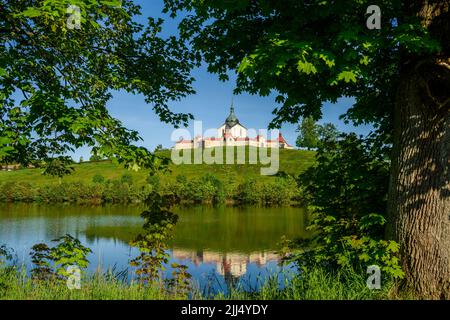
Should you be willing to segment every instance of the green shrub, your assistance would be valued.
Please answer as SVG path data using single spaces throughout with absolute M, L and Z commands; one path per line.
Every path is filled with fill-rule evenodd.
M 127 173 L 123 174 L 120 181 L 122 182 L 120 183 L 131 185 L 133 184 L 133 178 L 131 174 Z
M 338 141 L 327 141 L 320 146 L 317 155 L 317 164 L 299 177 L 299 182 L 303 184 L 311 211 L 311 222 L 308 228 L 313 231 L 315 236 L 310 241 L 288 241 L 284 250 L 290 254 L 289 258 L 304 267 L 319 266 L 335 270 L 341 268 L 350 268 L 364 273 L 369 265 L 376 265 L 392 277 L 402 277 L 403 273 L 399 265 L 397 243 L 384 239 L 384 230 L 386 222 L 386 206 L 389 170 L 389 164 L 386 149 L 379 147 L 379 143 L 371 137 L 365 139 L 359 138 L 355 134 L 342 135 Z
M 97 183 L 100 184 L 105 182 L 105 180 L 104 176 L 100 175 L 101 174 L 98 174 L 94 175 L 94 176 L 92 180 L 93 183 Z
M 6 182 L 0 185 L 0 200 L 4 202 L 30 202 L 34 201 L 35 197 L 37 196 L 37 192 L 35 188 L 31 184 L 27 182 Z
M 61 279 L 68 278 L 67 267 L 75 265 L 81 269 L 87 268 L 89 264 L 87 257 L 88 254 L 92 252 L 89 248 L 83 246 L 79 240 L 68 234 L 52 241 L 58 244 L 52 247 L 49 247 L 44 243 L 37 244 L 32 247 L 31 258 L 34 268 L 31 270 L 33 278 L 41 280 L 47 280 L 55 277 Z
M 153 190 L 159 190 L 160 186 L 160 177 L 158 175 L 152 174 L 147 177 L 147 183 L 152 186 Z
M 234 200 L 239 204 L 255 204 L 259 202 L 261 198 L 262 192 L 260 186 L 256 180 L 250 179 L 252 180 L 247 180 L 237 186 L 236 191 L 234 195 Z

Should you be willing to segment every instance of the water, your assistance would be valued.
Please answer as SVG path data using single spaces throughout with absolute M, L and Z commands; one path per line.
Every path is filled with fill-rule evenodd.
M 283 270 L 278 266 L 279 257 L 274 253 L 282 236 L 292 237 L 307 237 L 308 233 L 305 229 L 307 218 L 303 209 L 291 207 L 268 208 L 250 207 L 246 208 L 197 206 L 199 207 L 181 207 L 173 209 L 180 217 L 175 228 L 174 239 L 171 245 L 169 266 L 172 262 L 185 264 L 194 281 L 202 290 L 206 288 L 213 292 L 226 291 L 227 284 L 239 282 L 249 289 L 257 288 L 259 281 L 272 273 L 278 273 Z M 4 244 L 13 249 L 19 261 L 30 268 L 29 251 L 34 244 L 42 242 L 50 244 L 52 240 L 69 233 L 93 251 L 89 256 L 90 265 L 88 271 L 106 270 L 112 267 L 119 271 L 128 269 L 129 278 L 134 277 L 129 265 L 129 260 L 135 257 L 138 252 L 127 244 L 141 231 L 143 220 L 139 215 L 143 208 L 135 206 L 92 206 L 8 204 L 1 204 L 0 209 L 0 245 Z M 166 273 L 171 273 L 170 266 Z

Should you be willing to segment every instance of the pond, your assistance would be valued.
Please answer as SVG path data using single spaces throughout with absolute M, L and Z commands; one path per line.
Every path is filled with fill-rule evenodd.
M 259 282 L 270 274 L 278 273 L 289 274 L 290 266 L 281 268 L 278 264 L 279 258 L 275 252 L 282 235 L 290 238 L 310 236 L 306 230 L 307 216 L 303 208 L 289 207 L 266 208 L 262 207 L 246 207 L 242 208 L 225 206 L 221 207 L 196 206 L 174 208 L 174 212 L 179 215 L 170 252 L 170 263 L 175 262 L 185 264 L 194 281 L 203 291 L 207 288 L 210 292 L 226 291 L 227 284 L 239 282 L 250 289 L 256 289 Z M 135 257 L 138 252 L 127 244 L 140 232 L 143 221 L 140 214 L 144 208 L 137 206 L 91 206 L 55 205 L 3 204 L 0 207 L 0 245 L 4 244 L 13 249 L 18 261 L 30 269 L 29 249 L 35 244 L 43 242 L 50 244 L 52 240 L 66 234 L 74 236 L 91 249 L 89 272 L 111 268 L 117 271 L 127 270 L 129 279 L 134 276 L 129 267 L 129 260 Z M 172 271 L 168 267 L 167 275 Z

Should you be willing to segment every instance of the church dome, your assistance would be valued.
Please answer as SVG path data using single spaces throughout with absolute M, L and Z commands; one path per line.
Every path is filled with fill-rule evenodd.
M 230 109 L 230 113 L 228 117 L 226 118 L 225 123 L 225 124 L 231 128 L 232 127 L 239 123 L 239 121 L 236 116 L 234 112 L 234 106 L 232 105 Z

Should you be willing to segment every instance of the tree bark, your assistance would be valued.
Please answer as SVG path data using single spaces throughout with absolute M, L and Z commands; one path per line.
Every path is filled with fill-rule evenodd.
M 438 97 L 434 96 L 429 87 L 431 80 L 428 76 L 437 77 L 440 73 L 436 64 L 417 62 L 402 73 L 397 95 L 394 125 L 394 149 L 390 187 L 389 210 L 395 239 L 399 242 L 402 266 L 406 276 L 406 286 L 416 297 L 428 299 L 450 299 L 450 157 L 450 120 L 449 105 L 450 85 L 443 84 L 448 90 L 445 95 L 440 91 Z
M 433 56 L 404 56 L 400 76 L 400 82 L 397 92 L 394 114 L 394 144 L 388 206 L 391 233 L 399 243 L 402 267 L 406 275 L 405 285 L 417 298 L 432 299 L 450 299 L 450 71 L 449 34 L 450 22 L 449 11 L 450 1 L 419 0 L 407 2 L 406 16 L 416 15 L 421 19 L 423 27 L 427 28 L 430 34 L 443 45 L 441 52 Z

